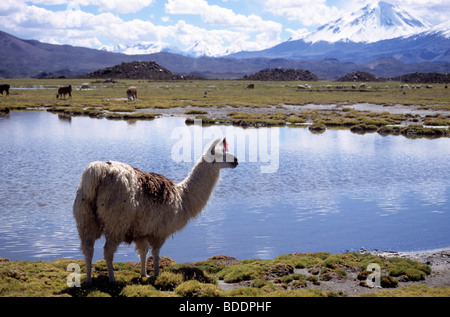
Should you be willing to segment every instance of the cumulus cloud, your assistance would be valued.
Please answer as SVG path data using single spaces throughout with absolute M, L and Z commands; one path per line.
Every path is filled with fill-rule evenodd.
M 253 14 L 249 15 L 237 14 L 233 10 L 215 5 L 210 5 L 206 0 L 192 0 L 188 1 L 182 0 L 168 0 L 165 6 L 166 13 L 171 14 L 196 15 L 200 16 L 203 22 L 219 29 L 197 30 L 198 34 L 205 36 L 199 40 L 196 33 L 188 32 L 191 45 L 202 46 L 209 46 L 208 49 L 216 52 L 221 45 L 228 52 L 234 52 L 242 50 L 264 49 L 279 43 L 282 29 L 282 25 L 276 22 L 264 20 L 259 16 Z M 228 27 L 225 31 L 219 27 Z
M 62 0 L 32 0 L 27 2 L 36 4 L 45 5 L 56 5 L 79 6 L 85 6 L 92 5 L 98 7 L 100 11 L 105 12 L 109 12 L 111 11 L 122 14 L 134 13 L 139 11 L 143 8 L 148 6 L 154 2 L 155 0 L 95 0 L 72 0 L 68 1 Z
M 165 47 L 170 46 L 216 55 L 246 50 L 259 50 L 271 47 L 281 42 L 281 33 L 297 38 L 315 27 L 339 18 L 344 12 L 355 11 L 368 3 L 368 0 L 341 1 L 329 6 L 326 0 L 265 0 L 261 7 L 261 1 L 251 0 L 245 3 L 247 11 L 238 11 L 236 0 L 215 1 L 215 5 L 208 0 L 166 0 L 162 3 L 155 0 L 74 0 L 70 1 L 56 0 L 0 0 L 0 29 L 26 39 L 35 39 L 56 44 L 67 44 L 96 48 L 121 44 L 155 43 Z M 399 5 L 417 16 L 434 24 L 446 21 L 449 11 L 446 0 L 387 0 Z M 159 11 L 142 9 L 158 6 Z M 136 19 L 130 20 L 131 14 L 137 12 Z M 258 12 L 254 13 L 248 8 L 258 8 Z M 287 27 L 282 26 L 283 21 L 288 20 Z
M 339 9 L 333 6 L 328 6 L 325 0 L 266 0 L 265 5 L 266 10 L 274 15 L 283 16 L 290 20 L 296 20 L 300 23 L 306 26 L 316 26 L 324 24 L 339 17 L 342 13 Z
M 448 17 L 450 14 L 450 7 L 448 1 L 449 0 L 392 0 L 392 4 L 397 4 L 401 7 L 408 11 L 412 14 L 419 17 L 432 24 L 435 25 L 448 21 Z
M 263 20 L 261 17 L 253 14 L 249 15 L 237 14 L 231 9 L 221 7 L 217 5 L 209 5 L 207 1 L 203 0 L 168 0 L 165 6 L 167 14 L 180 14 L 199 15 L 205 23 L 215 26 L 240 27 L 246 27 L 255 30 L 268 31 L 272 30 L 276 32 L 280 32 L 282 28 L 281 24 L 276 22 Z
M 96 48 L 121 44 L 147 43 L 151 42 L 167 46 L 171 45 L 197 52 L 216 56 L 243 50 L 254 50 L 263 49 L 279 43 L 282 25 L 271 21 L 264 21 L 260 16 L 236 14 L 232 10 L 210 5 L 205 1 L 201 0 L 183 1 L 168 1 L 165 12 L 169 15 L 180 14 L 192 14 L 199 15 L 210 27 L 199 27 L 180 20 L 174 24 L 168 25 L 170 19 L 165 19 L 166 23 L 162 25 L 156 25 L 148 20 L 137 19 L 126 21 L 120 17 L 116 10 L 128 11 L 132 10 L 127 6 L 118 10 L 119 1 L 108 1 L 108 6 L 100 0 L 79 0 L 71 2 L 63 10 L 53 11 L 37 5 L 41 4 L 50 5 L 60 4 L 60 0 L 34 0 L 34 4 L 17 1 L 13 2 L 1 2 L 0 7 L 0 14 L 6 17 L 0 21 L 0 28 L 23 38 L 31 38 L 54 44 L 66 44 Z M 103 9 L 93 13 L 83 11 L 83 6 L 94 3 Z M 137 7 L 153 2 L 150 0 L 132 1 Z

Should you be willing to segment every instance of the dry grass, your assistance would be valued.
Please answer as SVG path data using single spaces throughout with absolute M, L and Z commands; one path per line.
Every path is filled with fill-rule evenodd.
M 350 283 L 354 283 L 354 288 L 365 288 L 364 283 L 347 276 L 352 273 L 359 272 L 358 279 L 365 280 L 365 268 L 371 263 L 377 263 L 382 269 L 382 279 L 396 282 L 382 287 L 394 287 L 374 293 L 370 296 L 450 296 L 450 288 L 446 287 L 433 288 L 423 285 L 415 285 L 408 287 L 397 288 L 397 278 L 413 281 L 426 279 L 432 270 L 428 266 L 408 259 L 398 258 L 387 259 L 369 254 L 350 253 L 340 254 L 329 254 L 325 252 L 316 253 L 298 253 L 281 255 L 272 260 L 249 259 L 240 261 L 226 256 L 216 256 L 205 261 L 179 264 L 167 260 L 167 266 L 163 268 L 159 277 L 140 278 L 139 265 L 135 263 L 114 263 L 117 281 L 116 285 L 109 284 L 104 260 L 96 262 L 92 286 L 70 287 L 66 283 L 68 275 L 67 266 L 71 263 L 77 263 L 81 269 L 81 283 L 85 277 L 84 261 L 64 259 L 51 262 L 7 261 L 3 259 L 0 263 L 0 296 L 6 297 L 15 296 L 45 296 L 102 297 L 106 296 L 121 297 L 159 297 L 174 296 L 189 297 L 278 296 L 313 296 L 317 297 L 340 296 L 348 296 L 345 292 L 339 290 L 331 291 L 321 291 L 321 284 L 334 279 L 342 280 L 348 278 Z M 218 279 L 228 283 L 242 283 L 238 287 L 230 291 L 225 291 L 218 287 Z M 294 269 L 308 269 L 307 275 L 295 273 Z
M 254 108 L 264 109 L 275 107 L 282 109 L 284 105 L 327 104 L 344 104 L 367 103 L 390 105 L 400 104 L 407 105 L 420 105 L 422 109 L 428 109 L 448 111 L 450 104 L 449 90 L 443 85 L 433 85 L 433 89 L 400 90 L 400 83 L 373 83 L 370 89 L 360 90 L 351 88 L 352 83 L 339 83 L 339 85 L 348 85 L 348 89 L 336 89 L 336 84 L 332 82 L 315 82 L 310 89 L 302 90 L 296 89 L 301 82 L 255 82 L 255 89 L 246 89 L 250 82 L 237 80 L 211 80 L 160 82 L 137 80 L 120 80 L 116 83 L 105 83 L 93 79 L 88 90 L 78 90 L 87 79 L 5 79 L 12 87 L 10 97 L 0 97 L 0 110 L 27 110 L 43 109 L 71 116 L 80 115 L 95 117 L 104 117 L 112 119 L 143 120 L 153 119 L 158 116 L 158 109 L 197 107 L 201 109 L 187 110 L 185 114 L 200 114 L 205 124 L 225 123 L 243 126 L 282 126 L 288 124 L 314 123 L 313 127 L 343 127 L 359 133 L 373 132 L 382 127 L 395 124 L 422 121 L 426 125 L 448 126 L 450 122 L 449 116 L 439 116 L 435 118 L 418 118 L 405 114 L 392 114 L 387 111 L 380 113 L 357 111 L 347 108 L 337 111 L 302 111 L 298 113 L 251 113 Z M 208 118 L 209 107 L 221 108 L 226 106 L 239 107 L 244 111 L 230 113 L 227 118 Z M 450 132 L 443 130 L 435 131 L 415 129 L 402 134 L 409 135 L 448 136 Z M 57 87 L 70 84 L 73 86 L 72 98 L 56 99 Z M 132 85 L 138 88 L 138 101 L 126 100 L 126 88 Z M 140 113 L 142 109 L 146 109 L 145 114 Z

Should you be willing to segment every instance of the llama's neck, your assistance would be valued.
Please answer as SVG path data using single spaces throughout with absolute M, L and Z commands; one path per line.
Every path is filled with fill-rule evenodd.
M 220 171 L 211 164 L 204 161 L 202 157 L 183 181 L 178 184 L 182 200 L 182 207 L 187 216 L 191 219 L 196 217 L 200 213 L 207 203 L 213 189 L 219 178 Z

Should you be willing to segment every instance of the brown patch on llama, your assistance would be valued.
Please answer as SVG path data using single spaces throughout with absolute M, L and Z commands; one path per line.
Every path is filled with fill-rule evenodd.
M 148 199 L 156 203 L 163 204 L 169 203 L 174 194 L 176 186 L 174 182 L 163 175 L 155 173 L 150 173 L 144 172 L 138 169 L 133 167 L 143 192 Z

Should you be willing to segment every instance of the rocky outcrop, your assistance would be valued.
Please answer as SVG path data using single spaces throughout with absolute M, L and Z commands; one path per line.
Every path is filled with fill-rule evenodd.
M 266 69 L 251 75 L 244 76 L 243 80 L 251 80 L 272 81 L 317 81 L 320 79 L 316 75 L 311 72 L 307 70 L 299 69 L 271 68 L 273 69 Z
M 88 78 L 104 78 L 127 79 L 137 79 L 160 80 L 182 80 L 186 78 L 180 75 L 174 74 L 167 69 L 161 66 L 157 63 L 153 61 L 150 62 L 134 62 L 126 63 L 124 62 L 118 65 L 95 71 L 85 76 Z
M 370 73 L 361 71 L 357 71 L 345 75 L 336 80 L 342 82 L 373 82 L 384 81 L 387 79 L 377 77 L 374 75 Z
M 448 74 L 434 73 L 426 73 L 416 72 L 414 73 L 406 74 L 404 75 L 391 78 L 391 80 L 396 81 L 398 81 L 406 83 L 437 83 L 435 84 L 442 83 L 449 83 L 450 81 L 450 75 Z

